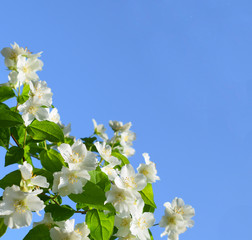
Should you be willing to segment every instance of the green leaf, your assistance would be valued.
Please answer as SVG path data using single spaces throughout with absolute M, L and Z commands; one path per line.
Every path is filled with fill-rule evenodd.
M 99 186 L 101 189 L 105 191 L 105 192 L 110 190 L 111 184 L 110 180 L 109 180 L 107 175 L 103 172 L 99 169 L 101 168 L 97 168 L 97 170 L 95 170 L 89 171 L 89 175 L 91 176 L 90 181 L 95 184 Z
M 90 234 L 94 239 L 105 240 L 109 240 L 112 234 L 113 234 L 114 222 L 114 216 L 113 214 L 109 214 L 105 215 L 104 212 L 94 209 L 89 211 L 88 210 L 86 217 L 86 222 L 90 230 Z
M 0 146 L 2 146 L 7 149 L 8 149 L 9 145 L 10 135 L 10 130 L 7 128 L 0 128 Z
M 0 238 L 4 235 L 7 229 L 7 227 L 4 223 L 4 218 L 0 218 Z
M 41 121 L 35 120 L 27 128 L 28 132 L 34 140 L 47 140 L 51 142 L 64 142 L 64 135 L 61 129 L 56 123 L 48 121 Z
M 11 87 L 5 86 L 1 86 L 0 89 L 0 102 L 3 102 L 15 96 L 15 94 Z
M 140 192 L 141 195 L 145 203 L 146 204 L 152 206 L 153 208 L 157 208 L 155 202 L 154 203 L 154 198 L 152 186 L 149 182 L 146 187 L 141 191 Z
M 25 102 L 29 99 L 29 94 L 30 88 L 28 84 L 25 84 L 23 88 L 22 93 L 19 97 L 18 95 L 17 101 L 19 104 L 23 104 Z
M 80 194 L 70 194 L 69 197 L 71 200 L 77 203 L 81 203 L 86 205 L 87 206 L 98 209 L 103 210 L 109 210 L 114 212 L 115 211 L 113 206 L 110 204 L 108 204 L 104 205 L 104 201 L 106 200 L 105 192 L 97 185 L 89 181 L 88 181 L 85 186 L 84 185 L 83 192 Z
M 40 154 L 40 158 L 42 166 L 47 170 L 53 173 L 54 172 L 61 171 L 62 167 L 62 166 L 66 166 L 66 165 L 63 158 L 60 153 L 53 149 L 49 149 L 51 150 L 43 150 Z
M 10 108 L 5 104 L 0 102 L 0 109 L 10 110 Z
M 21 178 L 21 174 L 19 170 L 15 170 L 17 171 L 14 171 L 8 174 L 2 179 L 0 181 L 0 188 L 4 189 L 9 186 L 16 185 L 20 185 Z
M 26 130 L 24 125 L 20 125 L 22 126 L 12 127 L 10 130 L 11 133 L 18 142 L 20 146 L 23 146 L 25 134 Z
M 41 225 L 38 225 L 30 230 L 26 236 L 25 236 L 23 240 L 35 240 L 33 239 L 40 240 L 51 240 L 50 234 L 49 227 L 44 224 L 39 224 Z
M 112 154 L 111 155 L 119 159 L 120 161 L 121 159 L 121 166 L 125 165 L 130 163 L 128 159 L 123 155 L 117 152 L 112 152 Z
M 21 116 L 17 113 L 10 110 L 5 109 L 1 108 L 0 109 L 0 127 L 2 127 L 7 128 L 16 126 L 21 125 L 23 124 L 23 120 Z
M 97 153 L 97 150 L 93 143 L 96 139 L 97 141 L 97 138 L 95 137 L 91 137 L 87 138 L 81 138 L 81 140 L 82 140 L 86 147 L 89 151 L 96 151 Z
M 56 204 L 50 204 L 45 207 L 45 212 L 50 212 L 54 221 L 63 221 L 69 219 L 75 212 L 76 211 L 69 206 L 67 205 L 62 205 L 60 206 Z
M 24 155 L 24 149 L 19 147 L 14 146 L 10 148 L 9 149 L 6 154 L 5 159 L 5 166 L 6 166 L 17 163 L 21 164 L 23 163 L 23 159 L 22 159 Z

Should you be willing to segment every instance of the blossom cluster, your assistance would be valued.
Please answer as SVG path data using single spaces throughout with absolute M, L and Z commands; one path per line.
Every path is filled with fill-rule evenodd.
M 7 120 L 1 121 L 6 129 L 4 133 L 8 139 L 5 145 L 0 145 L 7 149 L 6 165 L 18 163 L 18 170 L 0 180 L 0 185 L 4 190 L 0 205 L 0 222 L 2 218 L 5 226 L 12 228 L 26 227 L 32 225 L 32 212 L 45 211 L 43 220 L 33 223 L 33 229 L 28 233 L 35 239 L 39 227 L 44 227 L 52 240 L 65 239 L 77 240 L 100 239 L 100 232 L 96 229 L 105 229 L 110 232 L 104 239 L 117 238 L 121 240 L 133 239 L 142 240 L 151 240 L 150 228 L 155 225 L 165 228 L 161 236 L 168 236 L 168 240 L 178 240 L 178 236 L 194 225 L 192 218 L 195 214 L 193 208 L 189 205 L 185 205 L 181 198 L 175 198 L 171 203 L 165 202 L 165 214 L 159 224 L 155 224 L 154 212 L 156 207 L 153 196 L 152 184 L 159 180 L 155 163 L 151 161 L 148 153 L 143 153 L 144 163 L 139 164 L 136 171 L 127 159 L 135 154 L 132 141 L 136 140 L 136 134 L 130 130 L 132 126 L 131 122 L 124 124 L 119 121 L 108 121 L 114 135 L 110 139 L 104 125 L 98 124 L 93 118 L 94 131 L 90 137 L 78 139 L 70 136 L 71 124 L 65 125 L 61 123 L 58 111 L 52 104 L 52 92 L 45 81 L 40 81 L 36 71 L 42 71 L 43 63 L 39 58 L 41 53 L 34 54 L 14 43 L 11 48 L 4 48 L 1 52 L 5 59 L 5 65 L 10 70 L 8 82 L 1 85 L 8 92 L 7 97 L 17 97 L 17 105 L 10 109 L 6 105 L 4 110 L 0 109 Z M 73 215 L 79 213 L 87 215 L 84 222 L 76 224 L 74 218 L 70 219 Z M 62 205 L 62 198 L 67 196 L 76 204 L 76 210 L 68 205 Z M 35 158 L 41 162 L 42 168 L 37 170 L 32 163 Z M 9 147 L 10 135 L 17 146 Z M 8 116 L 12 116 L 12 121 L 8 123 Z M 107 219 L 102 223 L 101 218 Z

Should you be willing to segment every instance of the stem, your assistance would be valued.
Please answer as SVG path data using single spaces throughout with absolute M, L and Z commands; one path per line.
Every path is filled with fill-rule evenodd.
M 26 141 L 27 133 L 27 129 L 25 129 L 25 133 L 24 138 L 23 148 L 24 148 Z
M 89 211 L 87 210 L 83 211 L 75 211 L 75 213 L 78 213 L 85 214 Z
M 156 224 L 152 225 L 154 226 L 158 226 L 160 224 L 158 223 Z
M 20 146 L 20 145 L 16 139 L 13 135 L 12 133 L 11 136 L 14 141 L 19 148 Z M 23 155 L 23 161 L 26 161 L 25 157 Z

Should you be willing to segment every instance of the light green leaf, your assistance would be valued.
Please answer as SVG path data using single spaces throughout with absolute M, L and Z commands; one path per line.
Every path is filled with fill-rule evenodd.
M 18 96 L 17 100 L 19 104 L 23 104 L 25 102 L 29 99 L 29 94 L 30 88 L 28 84 L 25 84 L 23 88 L 22 93 L 20 96 Z
M 56 123 L 48 121 L 41 121 L 35 120 L 27 128 L 28 132 L 34 140 L 47 140 L 51 142 L 64 142 L 64 135 L 61 129 Z
M 24 149 L 19 147 L 14 146 L 10 148 L 9 149 L 6 154 L 5 159 L 5 166 L 6 166 L 17 163 L 21 164 L 23 163 Z
M 86 217 L 86 222 L 90 230 L 90 234 L 94 239 L 105 240 L 109 240 L 112 234 L 113 234 L 114 222 L 114 216 L 113 214 L 109 214 L 105 215 L 103 211 L 99 211 L 99 210 L 94 209 L 89 211 L 88 210 Z
M 5 128 L 13 127 L 16 126 L 21 125 L 23 124 L 23 120 L 21 116 L 17 113 L 10 110 L 5 109 L 1 108 L 0 109 L 0 127 Z
M 103 172 L 99 169 L 101 168 L 97 168 L 97 170 L 89 171 L 89 174 L 91 177 L 90 181 L 95 184 L 99 186 L 101 189 L 105 191 L 105 192 L 110 190 L 111 184 L 110 180 L 109 180 L 107 175 Z
M 30 230 L 26 236 L 25 236 L 23 240 L 35 240 L 33 239 L 40 240 L 51 240 L 50 234 L 49 227 L 44 224 L 39 224 L 41 225 L 38 225 Z
M 108 204 L 104 205 L 104 201 L 106 200 L 105 192 L 97 185 L 89 181 L 88 181 L 84 187 L 83 189 L 83 193 L 79 194 L 70 194 L 69 197 L 71 200 L 77 203 L 82 203 L 82 207 L 84 203 L 87 206 L 102 210 L 109 210 L 114 212 L 115 211 L 113 206 L 110 204 Z
M 2 146 L 7 149 L 8 149 L 9 145 L 10 135 L 10 130 L 7 128 L 0 128 L 0 146 Z
M 45 150 L 41 151 L 40 156 L 41 163 L 44 168 L 49 171 L 53 173 L 54 172 L 60 171 L 62 168 L 62 166 L 66 166 L 66 165 L 63 158 L 60 153 L 53 149 L 49 149 L 51 150 Z
M 63 221 L 69 219 L 75 212 L 76 211 L 69 206 L 67 205 L 62 205 L 60 206 L 56 204 L 50 204 L 45 207 L 45 212 L 50 212 L 54 221 Z
M 149 182 L 146 187 L 141 191 L 140 192 L 141 195 L 145 203 L 146 204 L 151 206 L 155 208 L 157 208 L 155 202 L 154 203 L 154 198 L 152 186 Z
M 11 87 L 5 86 L 1 86 L 0 89 L 0 102 L 3 102 L 15 96 L 15 94 Z
M 123 155 L 117 152 L 112 152 L 112 154 L 111 155 L 119 159 L 120 161 L 121 159 L 121 166 L 125 165 L 130 163 L 128 159 Z
M 7 227 L 4 223 L 4 218 L 0 218 L 0 238 L 4 235 L 7 229 Z
M 9 186 L 16 185 L 20 186 L 19 185 L 21 180 L 21 174 L 19 170 L 15 170 L 17 171 L 14 171 L 8 174 L 2 179 L 0 181 L 0 186 L 3 190 L 4 189 Z

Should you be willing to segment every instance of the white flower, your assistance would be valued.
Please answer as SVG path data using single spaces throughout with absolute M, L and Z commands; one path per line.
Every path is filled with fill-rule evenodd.
M 58 112 L 58 109 L 57 108 L 53 108 L 51 112 L 49 114 L 49 121 L 53 122 L 57 124 L 58 124 L 62 123 L 60 121 L 60 116 Z
M 82 193 L 83 191 L 83 186 L 86 184 L 87 180 L 90 180 L 90 175 L 89 175 L 87 170 L 71 170 L 65 167 L 62 167 L 62 169 L 60 172 L 56 172 L 53 174 L 54 178 L 52 189 L 53 193 L 58 193 L 62 196 L 66 196 L 72 193 L 77 194 Z
M 23 164 L 18 166 L 21 172 L 22 178 L 22 188 L 26 190 L 26 191 L 30 191 L 34 189 L 35 185 L 36 186 L 44 188 L 48 188 L 49 187 L 49 183 L 47 183 L 47 179 L 43 176 L 33 176 L 33 169 L 31 165 L 25 161 Z
M 70 137 L 71 128 L 71 124 L 70 122 L 67 126 L 63 125 L 65 124 L 59 123 L 59 125 L 61 128 L 63 132 L 64 136 L 64 137 L 75 138 L 71 136 Z
M 137 214 L 133 215 L 133 217 L 130 228 L 131 233 L 139 238 L 139 239 L 144 240 L 148 240 L 150 239 L 150 235 L 148 231 L 149 228 L 154 225 L 155 219 L 153 213 L 147 212 L 143 212 L 145 213 Z
M 117 234 L 116 232 L 115 236 L 120 237 L 125 237 L 130 234 L 130 224 L 132 220 L 132 217 L 129 215 L 124 217 L 120 217 L 116 215 L 115 218 L 114 224 L 118 229 Z
M 153 183 L 157 181 L 155 180 L 160 180 L 160 179 L 157 175 L 156 165 L 148 159 L 150 159 L 150 158 L 148 153 L 143 153 L 143 156 L 145 160 L 146 164 L 140 164 L 138 168 L 137 167 L 138 172 L 143 174 L 147 178 L 147 182 L 149 183 Z
M 121 135 L 120 142 L 122 146 L 129 145 L 127 146 L 131 146 L 133 141 L 136 140 L 136 134 L 133 132 L 129 130 L 122 132 Z
M 21 47 L 16 43 L 12 44 L 14 45 L 11 44 L 12 48 L 8 47 L 4 48 L 1 50 L 1 54 L 5 57 L 5 65 L 8 67 L 15 67 L 18 55 L 26 55 L 28 53 L 27 49 L 25 49 Z
M 122 162 L 115 157 L 111 155 L 112 151 L 111 147 L 108 145 L 106 145 L 106 142 L 103 142 L 102 144 L 98 142 L 95 142 L 94 145 L 95 145 L 97 150 L 102 158 L 106 161 L 114 165 L 114 166 L 122 164 L 120 163 Z
M 96 123 L 95 119 L 92 119 L 94 126 L 94 133 L 99 136 L 104 140 L 106 140 L 104 141 L 108 140 L 108 135 L 105 133 L 106 129 L 103 124 L 96 125 L 98 124 Z
M 117 165 L 115 163 L 111 163 L 101 168 L 101 172 L 102 171 L 108 176 L 109 180 L 114 181 L 114 180 L 118 175 L 118 170 L 113 168 Z
M 31 81 L 29 82 L 30 88 L 30 95 L 34 98 L 34 102 L 35 101 L 41 105 L 41 106 L 45 106 L 50 107 L 52 104 L 52 95 L 53 95 L 50 88 L 47 87 L 47 83 L 44 81 L 39 81 L 33 82 L 35 81 Z
M 160 227 L 164 227 L 165 231 L 161 234 L 161 237 L 168 235 L 168 239 L 171 240 L 178 240 L 178 235 L 186 231 L 187 227 L 192 227 L 194 223 L 190 218 L 194 216 L 194 209 L 189 205 L 184 205 L 183 199 L 179 198 L 175 198 L 172 202 L 172 204 L 168 202 L 164 203 L 165 209 L 165 214 L 162 218 L 159 224 Z
M 90 231 L 85 223 L 77 224 L 74 228 L 74 224 L 75 220 L 73 219 L 69 220 L 67 220 L 61 228 L 57 227 L 52 228 L 50 231 L 50 237 L 54 240 L 89 240 L 88 236 L 90 232 Z
M 11 87 L 16 89 L 22 85 L 25 79 L 24 77 L 20 76 L 18 76 L 18 72 L 14 71 L 11 71 L 8 76 L 9 82 L 8 82 Z
M 112 203 L 116 210 L 119 216 L 123 217 L 129 215 L 131 207 L 134 203 L 135 201 L 135 197 L 132 193 L 132 192 L 122 189 L 121 189 L 114 185 L 112 185 L 110 191 L 106 192 L 105 194 L 107 199 L 104 203 L 104 204 L 108 203 Z
M 127 123 L 123 125 L 123 123 L 122 122 L 114 121 L 110 120 L 109 123 L 110 126 L 115 132 L 120 131 L 118 132 L 123 132 L 129 130 L 129 129 L 131 126 L 132 125 L 131 122 Z
M 27 58 L 21 55 L 20 54 L 17 58 L 17 70 L 19 74 L 25 75 L 25 82 L 34 81 L 38 80 L 39 78 L 37 74 L 36 75 L 36 71 L 41 71 L 43 66 L 43 62 L 35 57 Z
M 84 169 L 88 171 L 95 170 L 97 166 L 97 163 L 96 154 L 90 151 L 87 151 L 86 147 L 79 138 L 71 147 L 69 144 L 62 143 L 58 148 L 60 152 L 66 163 L 67 162 L 68 164 L 70 169 Z
M 122 154 L 126 156 L 127 157 L 133 156 L 135 153 L 135 149 L 127 145 L 124 145 L 122 150 Z
M 45 207 L 44 203 L 40 199 L 37 195 L 43 191 L 41 190 L 36 190 L 32 192 L 22 192 L 18 186 L 14 185 L 11 187 L 6 187 L 6 188 L 3 194 L 3 201 L 0 202 L 0 216 L 4 217 L 4 222 L 8 227 L 13 228 L 18 228 L 28 226 L 31 224 L 32 218 L 32 211 L 36 211 L 37 213 Z
M 35 118 L 39 121 L 49 120 L 49 114 L 48 109 L 41 107 L 40 103 L 36 101 L 32 98 L 31 98 L 21 105 L 18 106 L 18 110 L 21 112 L 23 112 L 22 117 L 24 121 L 26 126 L 28 126 Z
M 124 165 L 121 170 L 120 176 L 119 176 L 115 178 L 115 182 L 116 186 L 122 189 L 133 191 L 140 191 L 145 188 L 146 184 L 147 186 L 147 181 L 145 176 L 142 174 L 138 173 L 136 174 L 134 169 L 132 165 L 128 164 L 126 165 Z
M 42 220 L 39 222 L 34 222 L 33 224 L 33 228 L 37 226 L 37 225 L 44 224 L 49 227 L 50 227 L 54 224 L 58 224 L 57 223 L 56 221 L 55 223 L 52 217 L 50 212 L 48 212 L 44 214 L 44 216 L 43 220 Z

